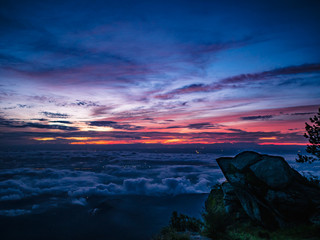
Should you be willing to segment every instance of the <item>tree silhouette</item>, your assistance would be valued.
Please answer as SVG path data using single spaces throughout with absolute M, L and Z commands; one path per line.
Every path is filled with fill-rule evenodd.
M 175 210 L 172 214 L 170 221 L 170 227 L 176 231 L 179 232 L 189 231 L 194 232 L 200 232 L 203 224 L 200 220 L 193 217 L 190 217 L 186 215 L 182 214 L 178 215 L 178 214 Z
M 308 140 L 310 144 L 311 145 L 307 145 L 306 152 L 314 156 L 307 156 L 299 154 L 298 155 L 298 159 L 296 159 L 297 162 L 304 163 L 306 162 L 311 163 L 317 160 L 319 161 L 320 159 L 320 107 L 318 113 L 311 118 L 310 119 L 311 124 L 305 123 L 306 124 L 305 129 L 306 129 L 306 133 L 304 135 Z

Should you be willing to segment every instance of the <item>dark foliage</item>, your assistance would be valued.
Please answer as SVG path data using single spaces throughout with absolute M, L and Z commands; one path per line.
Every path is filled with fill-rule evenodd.
M 306 173 L 305 172 L 303 176 L 302 176 L 305 180 L 306 181 L 311 185 L 317 187 L 319 187 L 320 189 L 320 179 L 319 177 L 314 175 L 309 172 Z
M 153 237 L 152 236 L 152 240 L 190 240 L 189 234 L 185 233 L 178 232 L 173 229 L 169 226 L 166 227 L 164 227 L 159 234 Z
M 183 232 L 187 231 L 194 232 L 200 232 L 203 224 L 200 220 L 193 217 L 190 217 L 186 215 L 182 214 L 178 215 L 178 214 L 175 210 L 172 214 L 170 221 L 170 227 L 178 232 Z
M 231 217 L 226 213 L 225 208 L 223 201 L 223 192 L 220 185 L 216 185 L 211 191 L 205 203 L 205 211 L 202 215 L 204 220 L 204 234 L 209 237 L 215 239 L 222 239 L 222 235 L 225 235 L 227 228 L 233 221 Z
M 189 240 L 190 238 L 190 232 L 196 233 L 200 233 L 203 227 L 203 223 L 198 219 L 182 214 L 178 214 L 175 210 L 172 214 L 169 225 L 163 228 L 160 233 L 152 238 L 154 240 Z
M 306 121 L 306 127 L 305 125 L 306 132 L 304 135 L 308 140 L 310 144 L 310 145 L 307 146 L 306 151 L 308 153 L 314 156 L 307 156 L 299 154 L 298 155 L 298 159 L 296 159 L 297 162 L 304 163 L 306 162 L 311 163 L 317 160 L 320 160 L 320 107 L 318 112 L 314 117 L 310 118 L 310 123 L 309 125 Z

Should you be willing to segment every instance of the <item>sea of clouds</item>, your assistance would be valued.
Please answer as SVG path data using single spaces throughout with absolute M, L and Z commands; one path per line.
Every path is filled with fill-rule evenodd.
M 6 153 L 2 160 L 2 164 L 5 168 L 0 171 L 0 203 L 3 203 L 0 211 L 0 215 L 9 216 L 14 216 L 44 211 L 47 209 L 65 204 L 70 204 L 86 206 L 92 197 L 99 197 L 115 195 L 139 195 L 154 196 L 208 193 L 213 185 L 223 178 L 223 176 L 214 160 L 216 156 L 209 154 L 170 154 L 123 152 L 31 152 L 19 153 Z
M 93 197 L 104 197 L 118 195 L 138 195 L 155 196 L 208 193 L 213 185 L 224 180 L 223 176 L 215 161 L 219 154 L 189 154 L 167 153 L 143 153 L 118 151 L 112 152 L 102 152 L 57 151 L 53 152 L 5 152 L 1 158 L 0 185 L 0 215 L 7 216 L 17 216 L 25 214 L 36 213 L 68 204 L 87 206 Z M 312 168 L 306 164 L 301 165 L 294 162 L 294 155 L 286 156 L 290 164 L 301 172 L 318 176 L 320 175 L 320 164 L 314 164 Z

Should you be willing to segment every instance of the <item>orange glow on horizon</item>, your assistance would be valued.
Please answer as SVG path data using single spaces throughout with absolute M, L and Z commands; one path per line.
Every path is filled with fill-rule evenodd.
M 42 141 L 52 141 L 57 139 L 53 137 L 47 137 L 45 138 L 32 138 L 33 140 Z
M 192 141 L 192 139 L 167 139 L 169 140 L 163 139 L 149 139 L 147 140 L 133 140 L 129 141 L 123 140 L 114 141 L 110 140 L 105 140 L 87 141 L 71 142 L 68 144 L 77 145 L 87 145 L 85 144 L 91 145 L 89 144 L 96 145 L 103 145 L 122 144 L 161 144 L 166 145 L 187 144 L 207 144 L 226 143 L 230 143 L 232 144 L 236 142 L 211 141 L 201 140 L 196 141 Z
M 276 137 L 263 137 L 259 138 L 259 140 L 275 140 L 278 138 Z
M 104 145 L 121 144 L 129 144 L 132 142 L 122 141 L 109 141 L 103 140 L 100 140 L 96 141 L 92 141 L 76 142 L 72 142 L 68 144 L 77 145 L 84 145 L 88 144 L 99 145 Z
M 106 140 L 86 141 L 71 142 L 68 144 L 77 145 L 91 145 L 89 144 L 96 145 L 102 145 L 123 144 L 159 144 L 167 145 L 188 144 L 208 144 L 227 143 L 234 144 L 238 142 L 213 141 L 208 141 L 202 140 L 194 141 L 187 139 L 172 139 L 166 140 L 160 139 L 156 139 L 150 140 L 152 139 L 148 140 L 133 140 L 129 141 L 125 140 L 114 141 L 110 140 Z M 261 143 L 256 143 L 259 145 L 273 145 L 284 146 L 288 145 L 305 146 L 308 144 L 306 143 L 290 143 L 286 142 L 282 143 L 278 142 L 263 142 Z
M 59 137 L 57 138 L 68 140 L 81 140 L 79 141 L 86 140 L 90 140 L 95 138 L 89 137 Z
M 179 143 L 186 142 L 182 139 L 168 139 L 170 140 L 165 140 L 164 143 Z

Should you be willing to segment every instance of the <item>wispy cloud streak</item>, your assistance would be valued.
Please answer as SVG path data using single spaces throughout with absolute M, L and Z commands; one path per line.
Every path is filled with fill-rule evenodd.
M 238 84 L 249 84 L 256 81 L 264 81 L 283 76 L 302 74 L 315 73 L 320 73 L 320 64 L 316 64 L 305 64 L 297 66 L 290 66 L 283 68 L 279 68 L 268 71 L 261 72 L 250 74 L 243 74 L 235 76 L 222 79 L 210 84 L 193 84 L 185 86 L 181 88 L 176 89 L 164 94 L 160 94 L 155 96 L 155 98 L 164 99 L 171 99 L 179 95 L 201 92 L 212 92 L 228 88 L 233 88 L 236 83 L 238 88 L 240 85 Z

